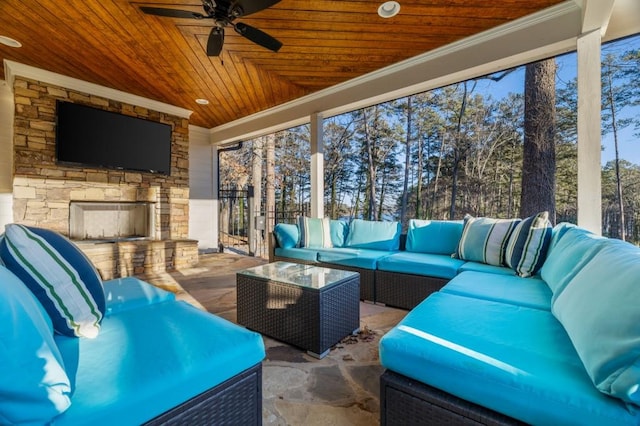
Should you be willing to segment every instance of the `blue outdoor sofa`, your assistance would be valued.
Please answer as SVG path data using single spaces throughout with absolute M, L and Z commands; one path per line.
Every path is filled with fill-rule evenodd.
M 381 425 L 435 424 L 639 425 L 640 421 L 640 293 L 640 248 L 621 241 L 603 238 L 570 224 L 544 225 L 542 214 L 522 221 L 498 223 L 487 218 L 472 218 L 463 222 L 411 221 L 404 250 L 397 250 L 378 259 L 375 266 L 394 276 L 393 283 L 380 281 L 376 272 L 375 291 L 377 301 L 381 286 L 401 283 L 408 286 L 424 273 L 446 277 L 452 267 L 455 271 L 439 288 L 424 297 L 380 342 L 380 362 L 386 369 L 380 378 Z M 450 255 L 437 253 L 452 248 Z M 426 263 L 421 268 L 418 258 Z
M 102 282 L 88 259 L 67 239 L 51 231 L 12 224 L 0 238 L 0 347 L 0 425 L 81 425 L 200 424 L 262 424 L 262 361 L 265 355 L 263 340 L 260 335 L 176 299 L 174 294 L 132 277 Z
M 408 234 L 402 234 L 400 224 L 396 222 L 371 221 L 356 219 L 351 221 L 307 218 L 300 218 L 297 224 L 276 224 L 271 238 L 270 261 L 288 261 L 355 271 L 360 273 L 360 296 L 362 300 L 408 309 L 413 308 L 430 294 L 438 290 L 459 273 L 466 270 L 489 271 L 500 274 L 513 274 L 511 268 L 451 257 L 456 252 L 463 230 L 463 221 L 410 220 Z

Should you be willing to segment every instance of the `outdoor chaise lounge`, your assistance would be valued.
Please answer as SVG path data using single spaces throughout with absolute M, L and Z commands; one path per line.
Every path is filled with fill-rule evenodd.
M 0 424 L 106 425 L 173 424 L 205 425 L 218 424 L 262 424 L 262 390 L 261 362 L 265 355 L 263 342 L 260 335 L 175 299 L 174 295 L 133 277 L 101 282 L 94 268 L 72 243 L 52 231 L 9 224 L 0 242 L 0 258 L 5 266 L 0 265 L 0 316 L 2 320 L 0 362 Z

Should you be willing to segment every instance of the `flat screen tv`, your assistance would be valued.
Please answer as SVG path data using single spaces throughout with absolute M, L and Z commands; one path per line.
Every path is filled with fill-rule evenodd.
M 57 101 L 56 150 L 56 156 L 58 163 L 69 165 L 131 170 L 171 175 L 171 137 L 172 129 L 170 125 L 107 111 L 71 102 Z

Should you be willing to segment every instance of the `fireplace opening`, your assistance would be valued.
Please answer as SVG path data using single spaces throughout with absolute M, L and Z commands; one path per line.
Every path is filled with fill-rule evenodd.
M 155 221 L 155 203 L 145 202 L 76 202 L 72 201 L 70 205 L 69 224 L 69 235 L 71 239 L 78 240 L 114 241 L 142 239 L 150 239 L 154 237 Z

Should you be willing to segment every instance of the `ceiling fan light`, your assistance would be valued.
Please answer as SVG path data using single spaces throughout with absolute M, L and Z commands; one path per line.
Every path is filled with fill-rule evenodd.
M 379 6 L 378 11 L 378 15 L 383 18 L 390 18 L 397 15 L 400 10 L 400 4 L 396 1 L 386 1 Z
M 5 36 L 0 36 L 0 44 L 4 44 L 4 45 L 16 48 L 22 47 L 22 43 L 12 38 Z

